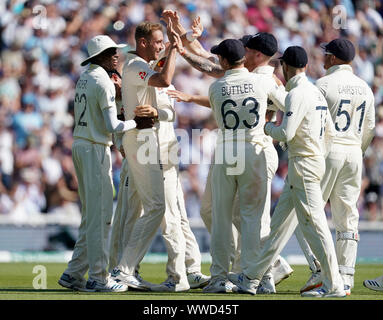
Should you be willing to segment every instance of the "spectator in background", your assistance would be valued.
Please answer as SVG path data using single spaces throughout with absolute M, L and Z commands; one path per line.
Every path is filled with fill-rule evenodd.
M 0 120 L 1 175 L 2 182 L 8 193 L 1 192 L 0 207 L 4 213 L 14 212 L 14 191 L 26 183 L 20 179 L 20 171 L 29 166 L 18 158 L 25 155 L 32 160 L 37 152 L 41 156 L 36 166 L 42 175 L 41 186 L 44 194 L 53 182 L 64 179 L 69 191 L 76 192 L 76 183 L 64 161 L 57 158 L 57 154 L 70 156 L 72 140 L 74 85 L 83 69 L 79 64 L 87 57 L 85 44 L 96 34 L 109 34 L 116 42 L 129 43 L 128 51 L 134 48 L 134 30 L 137 24 L 145 19 L 158 21 L 163 10 L 167 8 L 178 11 L 182 25 L 189 26 L 194 17 L 199 15 L 205 30 L 199 39 L 204 48 L 209 49 L 224 38 L 264 31 L 273 33 L 280 44 L 280 51 L 291 45 L 303 45 L 310 57 L 310 66 L 307 73 L 312 81 L 324 75 L 322 57 L 318 52 L 319 44 L 341 36 L 348 38 L 361 50 L 355 62 L 355 72 L 372 86 L 377 106 L 383 103 L 383 7 L 381 1 L 321 0 L 300 1 L 263 0 L 257 1 L 237 0 L 201 1 L 161 0 L 157 1 L 85 0 L 33 0 L 25 1 L 8 0 L 0 2 Z M 373 190 L 377 195 L 378 217 L 382 215 L 382 176 L 383 158 L 381 154 L 383 134 L 379 134 L 383 116 L 378 112 L 377 137 L 366 152 L 364 177 L 366 192 L 362 192 L 360 198 L 362 219 L 367 219 L 363 213 L 366 195 Z M 181 163 L 180 167 L 188 214 L 198 220 L 199 214 L 200 190 L 204 184 L 206 166 Z M 176 103 L 175 107 L 178 115 L 175 124 L 177 128 L 185 129 L 191 137 L 192 129 L 212 129 L 209 110 Z M 188 87 L 188 92 L 205 95 L 212 80 L 182 63 L 184 59 L 178 59 L 174 84 L 178 88 Z M 333 28 L 334 17 L 333 6 L 342 5 L 347 11 L 346 29 Z M 181 151 L 186 150 L 199 154 L 201 150 L 197 142 L 190 139 L 187 144 L 181 144 Z M 112 150 L 115 171 L 119 170 L 120 162 L 116 150 Z M 278 174 L 274 184 L 273 199 L 278 200 Z M 50 212 L 58 205 L 51 206 L 49 196 L 46 200 L 47 207 L 40 210 Z M 60 200 L 77 206 L 77 200 L 70 197 Z M 38 4 L 47 11 L 32 13 Z M 120 72 L 125 58 L 121 53 L 119 62 Z M 285 159 L 286 153 L 279 150 L 280 159 Z M 276 68 L 276 75 L 281 74 L 280 66 Z M 204 138 L 210 139 L 212 135 L 205 133 Z M 280 161 L 282 176 L 284 161 Z M 118 186 L 118 173 L 114 182 Z M 54 164 L 49 172 L 49 162 Z

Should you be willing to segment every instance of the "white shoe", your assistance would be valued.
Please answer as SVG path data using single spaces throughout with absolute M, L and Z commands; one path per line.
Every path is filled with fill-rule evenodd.
M 274 280 L 274 284 L 277 285 L 282 281 L 290 276 L 293 272 L 293 270 L 286 260 L 282 257 L 280 256 L 279 258 L 274 264 L 271 269 L 271 272 L 273 276 Z
M 84 278 L 82 279 L 78 279 L 73 277 L 66 273 L 63 273 L 58 281 L 58 285 L 59 284 L 63 287 L 70 289 L 79 290 L 79 288 L 85 288 L 86 284 L 86 280 Z
M 341 298 L 346 297 L 346 293 L 343 289 L 329 292 L 326 290 L 321 286 L 322 287 L 316 288 L 314 289 L 309 291 L 303 292 L 301 294 L 302 297 L 306 297 L 325 298 Z
M 276 293 L 275 285 L 274 282 L 272 273 L 267 275 L 264 275 L 257 289 L 257 294 L 272 294 Z
M 115 269 L 113 270 L 112 279 L 118 283 L 122 283 L 126 285 L 131 288 L 144 291 L 148 291 L 150 287 L 146 281 L 144 282 L 141 277 L 138 278 L 134 275 L 130 275 L 126 274 L 120 270 L 119 269 Z
M 376 291 L 383 291 L 383 275 L 374 279 L 369 280 L 365 280 L 363 281 L 363 285 L 367 288 Z
M 321 274 L 320 271 L 318 272 L 313 272 L 308 280 L 304 286 L 300 289 L 300 293 L 301 293 L 312 290 L 321 286 L 322 284 Z
M 160 284 L 154 284 L 150 286 L 150 290 L 156 292 L 184 292 L 189 290 L 190 288 L 189 284 L 187 283 L 181 284 L 183 283 L 176 283 L 170 276 L 169 278 Z
M 215 278 L 210 280 L 209 284 L 203 288 L 203 292 L 206 293 L 228 293 L 237 292 L 237 288 L 233 283 L 226 279 L 219 278 Z
M 86 284 L 85 288 L 79 288 L 79 291 L 88 292 L 124 292 L 128 291 L 128 286 L 122 283 L 118 283 L 110 278 L 109 277 L 106 284 L 104 284 L 100 283 L 94 280 L 88 280 Z
M 190 286 L 191 290 L 192 289 L 202 288 L 206 286 L 210 280 L 211 276 L 207 276 L 199 272 L 194 272 L 196 273 L 191 273 L 187 275 L 188 282 Z
M 351 295 L 351 290 L 353 287 L 354 283 L 354 279 L 353 275 L 345 274 L 341 274 L 342 279 L 344 284 L 344 289 L 346 293 L 346 295 Z
M 228 277 L 231 282 L 236 285 L 238 289 L 238 293 L 248 293 L 253 295 L 257 294 L 257 290 L 259 286 L 260 282 L 259 280 L 254 280 L 250 279 L 243 273 L 238 274 L 232 273 L 228 273 Z

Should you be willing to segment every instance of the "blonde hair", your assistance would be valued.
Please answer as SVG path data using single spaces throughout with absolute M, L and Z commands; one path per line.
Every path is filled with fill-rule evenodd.
M 137 25 L 135 32 L 135 38 L 136 42 L 141 38 L 149 39 L 154 31 L 158 30 L 162 31 L 162 25 L 159 23 L 153 23 L 146 21 L 145 21 Z

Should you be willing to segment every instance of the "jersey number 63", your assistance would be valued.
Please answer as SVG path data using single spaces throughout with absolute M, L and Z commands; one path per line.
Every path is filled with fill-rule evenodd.
M 222 103 L 221 108 L 221 113 L 223 120 L 224 128 L 226 129 L 235 130 L 240 126 L 241 120 L 238 114 L 235 110 L 231 109 L 225 111 L 225 108 L 228 104 L 232 107 L 237 107 L 236 102 L 231 99 L 227 99 Z M 249 124 L 248 120 L 242 120 L 243 125 L 250 129 L 255 127 L 258 125 L 260 117 L 258 111 L 259 104 L 256 99 L 252 97 L 247 97 L 249 98 L 244 99 L 242 103 L 242 107 L 245 107 L 249 103 L 251 103 L 253 107 L 248 110 L 249 114 L 254 114 L 251 118 L 255 118 L 253 123 Z M 230 126 L 228 124 L 227 117 L 231 115 L 235 120 L 234 125 Z

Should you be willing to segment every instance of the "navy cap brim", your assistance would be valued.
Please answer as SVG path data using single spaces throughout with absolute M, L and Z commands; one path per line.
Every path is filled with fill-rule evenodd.
M 245 35 L 239 39 L 238 40 L 242 42 L 242 43 L 246 48 L 246 45 L 248 42 L 252 37 L 252 35 Z
M 217 54 L 218 49 L 218 45 L 214 45 L 211 49 L 210 52 L 214 54 Z
M 320 49 L 321 48 L 324 50 L 328 49 L 327 48 L 328 43 L 329 44 L 328 42 L 322 42 L 324 43 L 320 43 L 319 47 L 320 45 Z

